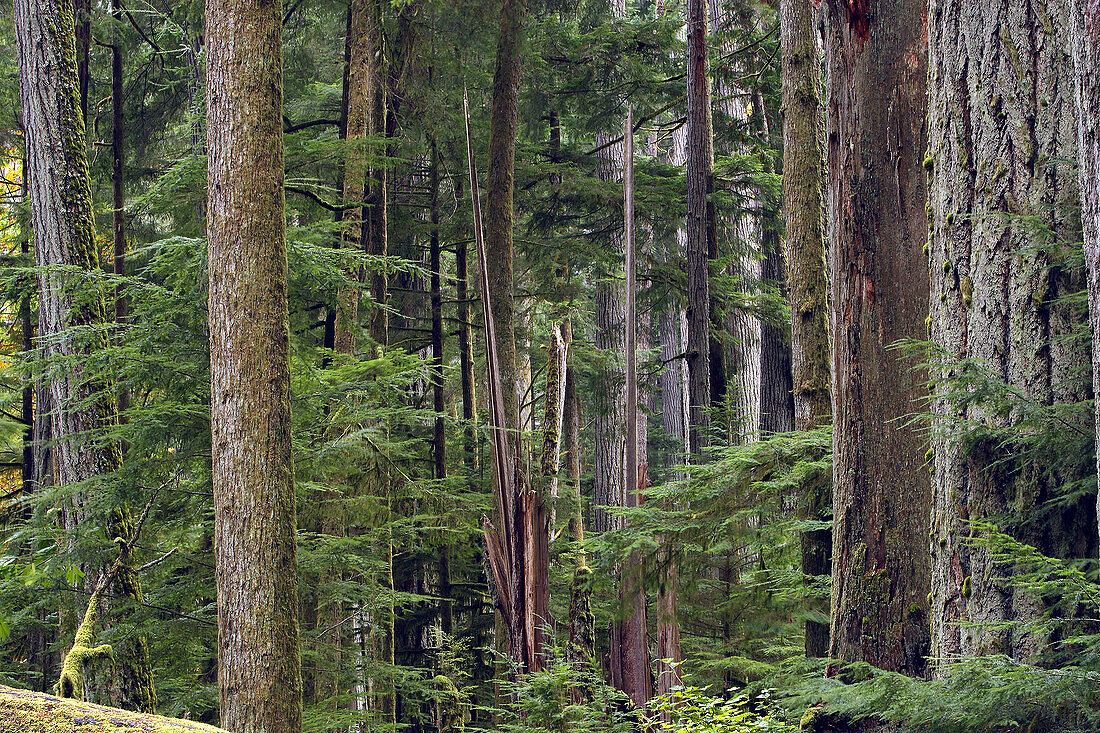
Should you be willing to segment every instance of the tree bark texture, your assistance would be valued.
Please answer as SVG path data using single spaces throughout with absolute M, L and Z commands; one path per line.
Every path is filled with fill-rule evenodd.
M 889 347 L 900 339 L 922 338 L 927 311 L 925 179 L 921 166 L 925 146 L 926 76 L 926 41 L 923 0 L 862 0 L 850 3 L 831 0 L 827 5 L 828 161 L 834 401 L 834 469 L 831 657 L 844 661 L 865 661 L 884 669 L 922 676 L 928 647 L 929 564 L 926 553 L 930 486 L 921 432 L 906 423 L 924 396 L 926 377 Z
M 32 228 L 39 276 L 39 335 L 46 357 L 60 364 L 50 378 L 49 402 L 54 408 L 52 421 L 53 452 L 59 482 L 64 485 L 87 481 L 116 470 L 122 461 L 120 447 L 114 443 L 97 445 L 86 436 L 118 423 L 117 405 L 111 386 L 87 378 L 82 369 L 88 354 L 106 347 L 107 310 L 102 292 L 87 292 L 100 266 L 95 240 L 84 119 L 81 109 L 73 9 L 68 0 L 20 0 L 14 5 Z M 143 711 L 153 711 L 156 700 L 147 645 L 144 636 L 122 634 L 114 650 L 115 666 L 106 690 L 98 690 L 99 696 L 120 706 Z M 143 596 L 133 562 L 127 553 L 111 587 L 111 595 L 139 602 Z M 105 519 L 105 535 L 110 538 L 129 539 L 134 525 L 128 504 L 117 501 Z M 105 627 L 118 622 L 106 607 L 102 612 Z M 79 278 L 60 269 L 73 268 L 89 275 Z
M 713 141 L 706 39 L 707 33 L 707 0 L 687 0 L 685 9 L 687 25 L 687 126 L 686 171 L 687 185 L 686 248 L 688 283 L 687 319 L 688 323 L 689 413 L 689 439 L 692 454 L 699 454 L 707 444 L 710 421 L 711 376 L 710 271 L 710 256 L 716 249 L 715 208 L 710 196 L 713 192 Z
M 825 135 L 824 92 L 820 80 L 820 54 L 815 34 L 815 8 L 802 0 L 780 0 L 780 40 L 782 60 L 783 148 L 783 211 L 786 233 L 783 243 L 791 318 L 791 363 L 796 430 L 807 431 L 830 423 L 833 414 L 830 394 L 829 287 L 825 253 Z M 828 529 L 803 532 L 800 541 L 803 573 L 808 577 L 829 574 L 831 563 L 831 534 Z M 808 486 L 800 500 L 801 516 L 814 520 L 826 520 L 832 499 L 828 486 L 817 489 Z M 828 654 L 829 624 L 808 619 L 805 631 L 805 655 L 820 658 Z M 821 603 L 813 609 L 828 615 L 828 607 Z
M 517 365 L 515 343 L 515 318 L 513 260 L 513 203 L 514 159 L 518 120 L 518 99 L 527 7 L 527 0 L 502 0 L 493 87 L 490 127 L 489 164 L 487 175 L 487 216 L 485 232 L 489 287 L 498 340 L 497 349 L 506 420 L 505 429 L 514 431 L 518 425 Z
M 388 318 L 385 307 L 388 297 L 388 274 L 381 260 L 388 255 L 388 211 L 389 179 L 385 162 L 375 152 L 369 165 L 369 178 L 366 190 L 369 205 L 363 218 L 365 248 L 368 255 L 376 258 L 370 278 L 370 291 L 373 301 L 373 307 L 370 313 L 368 330 L 377 356 L 388 344 Z M 384 27 L 383 0 L 360 0 L 365 3 L 364 28 L 365 75 L 369 101 L 367 112 L 367 133 L 374 138 L 388 135 L 387 115 L 389 104 L 387 92 L 386 61 Z
M 1084 250 L 1087 269 L 1089 300 L 1089 322 L 1092 335 L 1093 371 L 1093 394 L 1100 392 L 1100 361 L 1094 356 L 1100 354 L 1100 2 L 1096 0 L 1070 0 L 1075 74 L 1076 103 L 1078 114 L 1078 168 L 1080 180 Z M 1097 404 L 1096 432 L 1100 439 L 1100 403 Z M 1100 527 L 1100 496 L 1098 496 L 1097 514 Z
M 934 459 L 932 615 L 933 657 L 998 653 L 1032 661 L 1046 640 L 1039 634 L 1020 628 L 969 627 L 965 624 L 1036 619 L 1043 611 L 1042 601 L 1005 583 L 1012 565 L 992 561 L 986 549 L 972 543 L 971 520 L 1004 516 L 1021 519 L 1055 495 L 1058 485 L 1080 478 L 1089 467 L 1071 462 L 1052 476 L 1037 464 L 1015 471 L 1002 460 L 1008 457 L 997 440 L 971 440 L 959 434 L 958 420 L 1008 427 L 1020 416 L 1016 408 L 1007 415 L 990 404 L 958 402 L 949 396 L 950 379 L 960 375 L 958 359 L 977 359 L 1024 398 L 1045 405 L 1088 399 L 1090 390 L 1081 377 L 1089 362 L 1088 345 L 1067 338 L 1079 327 L 1077 308 L 1058 299 L 1081 288 L 1037 224 L 1065 242 L 1075 237 L 1069 209 L 1077 204 L 1078 178 L 1064 161 L 1076 155 L 1074 89 L 1070 69 L 1069 9 L 1066 0 L 1038 4 L 1003 2 L 981 3 L 935 0 L 929 3 L 929 146 L 925 164 L 929 171 L 930 227 L 931 335 L 947 362 L 936 369 Z M 1084 557 L 1095 546 L 1090 511 L 1070 505 L 1023 526 L 1018 538 L 1056 557 Z
M 302 725 L 302 689 L 298 637 L 294 475 L 291 449 L 288 352 L 287 269 L 283 183 L 281 29 L 280 4 L 265 0 L 211 0 L 206 7 L 209 174 L 208 234 L 213 476 L 218 603 L 220 708 L 222 724 L 230 731 L 245 733 L 296 733 Z

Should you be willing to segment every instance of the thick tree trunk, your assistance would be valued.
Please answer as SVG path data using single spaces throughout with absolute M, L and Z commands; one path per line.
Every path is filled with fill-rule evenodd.
M 105 348 L 107 312 L 102 293 L 89 293 L 85 278 L 65 274 L 63 267 L 92 273 L 99 269 L 86 152 L 84 118 L 78 106 L 80 99 L 73 8 L 67 0 L 20 0 L 15 6 L 23 121 L 25 132 L 31 218 L 39 276 L 40 334 L 47 358 L 61 363 L 50 382 L 54 447 L 58 479 L 64 485 L 88 481 L 120 468 L 121 454 L 118 444 L 97 445 L 86 436 L 117 424 L 117 405 L 111 387 L 84 375 L 83 366 L 89 352 Z M 115 666 L 110 685 L 99 693 L 120 706 L 145 711 L 155 710 L 155 695 L 147 646 L 144 636 L 123 634 L 114 652 Z M 113 579 L 111 595 L 141 602 L 140 584 L 132 559 L 127 556 Z M 128 540 L 134 528 L 128 504 L 116 501 L 104 528 L 107 538 Z M 92 342 L 72 336 L 73 327 L 92 332 Z M 107 609 L 102 612 L 107 623 L 117 623 Z
M 919 410 L 927 378 L 889 347 L 900 339 L 921 339 L 927 309 L 925 179 L 921 165 L 925 145 L 926 75 L 926 40 L 922 24 L 924 0 L 872 0 L 849 3 L 832 0 L 827 4 L 827 42 L 830 251 L 834 393 L 834 529 L 833 533 L 831 657 L 844 661 L 865 661 L 884 669 L 922 676 L 926 668 L 929 573 L 927 553 L 930 488 L 921 432 L 905 420 Z
M 832 418 L 828 302 L 828 280 L 825 255 L 825 221 L 824 188 L 825 174 L 823 90 L 820 81 L 820 55 L 814 30 L 816 10 L 803 0 L 782 0 L 780 6 L 783 113 L 783 213 L 787 232 L 783 243 L 791 314 L 791 357 L 795 422 L 796 430 L 809 430 L 828 424 Z M 802 572 L 808 577 L 829 574 L 831 564 L 831 533 L 826 529 L 801 533 Z M 826 519 L 832 499 L 828 487 L 807 487 L 800 501 L 800 516 L 817 521 Z M 805 655 L 820 658 L 829 654 L 829 624 L 811 619 L 805 623 Z M 828 606 L 824 602 L 811 604 L 811 609 L 828 615 Z
M 1090 389 L 1080 377 L 1090 360 L 1087 345 L 1069 338 L 1080 326 L 1075 307 L 1059 299 L 1080 289 L 1081 283 L 1063 264 L 1038 227 L 1054 233 L 1059 241 L 1073 241 L 1073 222 L 1064 205 L 1078 197 L 1077 177 L 1065 160 L 1076 157 L 1073 81 L 1067 63 L 1070 19 L 1067 0 L 1034 5 L 933 0 L 929 7 L 930 79 L 929 146 L 925 164 L 930 172 L 930 217 L 931 336 L 947 360 L 977 359 L 1024 398 L 1045 405 L 1088 399 Z M 995 653 L 1033 661 L 1047 638 L 1023 627 L 993 628 L 966 624 L 1035 620 L 1044 612 L 1041 600 L 1006 583 L 1013 566 L 992 560 L 987 549 L 971 544 L 971 521 L 1006 514 L 1022 520 L 1057 494 L 1059 486 L 1082 478 L 1088 467 L 1069 463 L 1051 474 L 1043 465 L 1013 470 L 999 441 L 974 441 L 959 434 L 958 419 L 1007 428 L 1019 418 L 1017 410 L 1001 415 L 1003 406 L 952 400 L 950 378 L 960 375 L 958 365 L 946 364 L 936 369 L 935 412 L 943 417 L 933 434 L 934 466 L 932 613 L 932 649 L 935 659 Z M 1096 547 L 1090 511 L 1071 505 L 1024 525 L 1018 538 L 1055 557 L 1089 557 Z
M 210 1 L 206 8 L 208 75 L 209 197 L 208 216 L 213 478 L 217 559 L 220 706 L 222 723 L 228 730 L 252 733 L 296 733 L 302 725 L 302 686 L 298 639 L 294 474 L 291 450 L 288 347 L 287 274 L 283 188 L 281 29 L 280 5 L 260 0 Z
M 689 437 L 691 452 L 697 456 L 708 443 L 711 392 L 710 257 L 716 249 L 715 208 L 710 196 L 713 192 L 713 141 L 707 61 L 707 13 L 706 0 L 686 0 L 687 38 L 687 130 L 686 169 L 687 185 L 686 247 L 688 283 L 687 318 L 688 322 L 689 414 Z
M 1089 319 L 1092 336 L 1093 372 L 1093 392 L 1100 395 L 1100 294 L 1100 2 L 1096 0 L 1071 0 L 1073 52 L 1076 72 L 1075 98 L 1078 115 L 1078 167 L 1080 179 L 1084 249 L 1088 275 Z M 1100 402 L 1097 402 L 1096 431 L 1100 445 Z M 1097 514 L 1100 526 L 1100 495 L 1098 495 Z M 1098 451 L 1098 467 L 1100 467 L 1100 451 Z

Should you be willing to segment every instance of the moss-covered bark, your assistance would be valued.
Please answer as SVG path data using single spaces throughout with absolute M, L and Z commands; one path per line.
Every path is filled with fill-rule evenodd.
M 0 729 L 35 733 L 223 733 L 220 729 L 194 722 L 132 712 L 55 697 L 39 693 L 0 686 Z
M 47 357 L 62 366 L 51 372 L 50 395 L 56 410 L 53 416 L 54 449 L 60 482 L 69 486 L 111 473 L 121 465 L 121 450 L 116 443 L 97 444 L 86 437 L 118 423 L 118 407 L 111 387 L 83 372 L 88 355 L 106 347 L 106 303 L 95 278 L 84 274 L 99 271 L 88 167 L 84 116 L 81 110 L 73 4 L 54 2 L 17 2 L 15 8 L 32 224 L 39 275 L 40 336 Z M 120 633 L 109 674 L 97 681 L 97 695 L 128 708 L 152 712 L 156 704 L 148 651 L 144 636 Z M 111 596 L 141 602 L 140 584 L 127 550 L 113 579 Z M 134 530 L 129 505 L 119 502 L 105 518 L 104 529 L 107 538 L 128 540 Z M 108 628 L 118 622 L 105 606 L 99 619 Z M 89 633 L 94 636 L 94 614 Z M 83 513 L 79 496 L 77 514 Z
M 829 320 L 828 316 L 828 280 L 825 255 L 824 154 L 824 96 L 820 81 L 818 48 L 814 33 L 815 9 L 801 0 L 784 0 L 780 3 L 783 99 L 783 213 L 787 230 L 783 243 L 791 308 L 791 356 L 795 421 L 797 430 L 810 430 L 831 421 Z M 831 561 L 831 533 L 827 530 L 814 530 L 801 533 L 802 570 L 807 576 L 828 574 Z M 831 499 L 830 486 L 802 487 L 801 516 L 815 520 L 827 519 Z M 828 654 L 829 624 L 807 619 L 805 631 L 805 655 L 819 657 Z M 828 606 L 822 602 L 813 607 L 827 615 Z
M 292 459 L 283 146 L 282 117 L 281 6 L 268 0 L 208 1 L 206 7 L 206 31 L 209 156 L 208 243 L 213 485 L 218 606 L 220 718 L 228 730 L 252 733 L 296 733 L 302 726 L 302 684 L 299 646 L 294 468 Z

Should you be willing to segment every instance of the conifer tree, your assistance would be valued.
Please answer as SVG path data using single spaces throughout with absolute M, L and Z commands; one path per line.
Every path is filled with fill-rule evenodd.
M 44 2 L 19 1 L 15 6 L 27 171 L 36 264 L 39 270 L 40 342 L 47 357 L 58 364 L 50 376 L 50 402 L 55 408 L 51 419 L 58 480 L 64 485 L 90 483 L 120 468 L 122 458 L 119 444 L 92 436 L 118 425 L 118 406 L 111 386 L 84 370 L 89 356 L 106 348 L 107 310 L 103 294 L 95 283 L 100 261 L 96 246 L 77 53 L 73 6 L 64 0 Z M 96 696 L 119 706 L 151 713 L 157 705 L 145 636 L 125 632 L 113 652 L 114 670 Z M 118 545 L 118 567 L 110 579 L 111 596 L 141 604 L 142 590 L 130 551 L 135 529 L 127 500 L 111 496 L 102 533 Z M 64 659 L 79 679 L 85 660 L 80 650 L 90 647 L 98 625 L 118 625 L 113 611 L 97 609 L 103 593 L 93 595 L 73 647 Z M 86 516 L 90 497 L 77 497 L 75 516 Z M 83 699 L 84 689 L 66 689 L 63 678 L 60 692 Z
M 924 377 L 889 346 L 900 340 L 921 338 L 927 313 L 925 179 L 921 166 L 926 105 L 926 41 L 922 28 L 924 0 L 873 0 L 851 4 L 832 0 L 827 5 L 828 175 L 834 429 L 832 605 L 830 657 L 844 661 L 863 661 L 888 670 L 922 676 L 926 670 L 929 574 L 927 545 L 930 486 L 921 433 L 906 421 L 924 393 Z
M 209 170 L 208 237 L 212 450 L 218 602 L 220 710 L 222 727 L 239 733 L 298 733 L 302 724 L 302 683 L 299 647 L 294 469 L 291 452 L 288 345 L 287 266 L 284 213 L 284 155 L 282 125 L 281 6 L 260 0 L 209 1 L 206 18 Z

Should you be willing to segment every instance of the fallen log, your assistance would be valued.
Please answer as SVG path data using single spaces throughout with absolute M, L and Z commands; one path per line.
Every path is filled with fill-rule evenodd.
M 40 693 L 0 686 L 0 733 L 225 733 L 221 729 L 190 721 L 138 713 L 60 698 Z

